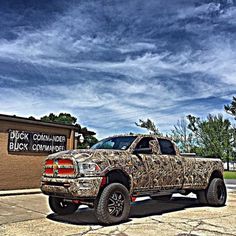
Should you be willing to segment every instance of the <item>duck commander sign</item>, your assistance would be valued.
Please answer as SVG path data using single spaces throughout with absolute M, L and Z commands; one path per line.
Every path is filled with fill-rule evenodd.
M 56 135 L 43 133 L 31 132 L 15 130 L 9 130 L 8 151 L 11 152 L 24 152 L 35 153 L 33 152 L 40 153 L 52 153 L 66 150 L 67 137 L 64 135 Z

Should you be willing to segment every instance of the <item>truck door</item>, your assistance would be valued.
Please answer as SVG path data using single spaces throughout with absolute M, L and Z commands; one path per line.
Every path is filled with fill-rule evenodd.
M 173 144 L 170 140 L 158 138 L 158 141 L 160 149 L 160 154 L 156 156 L 156 168 L 157 174 L 154 188 L 162 189 L 181 188 L 183 183 L 184 177 L 183 166 L 183 162 L 182 158 L 178 155 L 177 154 L 175 148 Z
M 155 168 L 156 168 L 154 160 L 155 160 L 155 154 L 150 150 L 149 143 L 150 140 L 155 140 L 154 137 L 144 137 L 140 139 L 135 148 L 135 150 L 144 150 L 139 152 L 134 152 L 131 157 L 132 158 L 133 172 L 133 184 L 134 190 L 143 191 L 145 191 L 151 188 L 153 188 L 153 175 L 155 172 Z

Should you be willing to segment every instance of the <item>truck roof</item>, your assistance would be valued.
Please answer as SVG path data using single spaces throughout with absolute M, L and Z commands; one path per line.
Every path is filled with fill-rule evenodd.
M 166 137 L 153 134 L 139 134 L 129 133 L 127 134 L 118 134 L 107 137 L 107 138 L 118 137 L 130 136 L 133 137 L 137 136 L 138 137 L 153 137 L 157 138 L 164 139 L 168 140 L 173 141 L 173 139 L 169 137 Z

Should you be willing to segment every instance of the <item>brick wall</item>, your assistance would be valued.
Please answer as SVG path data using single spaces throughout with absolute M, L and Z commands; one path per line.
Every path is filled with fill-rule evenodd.
M 25 123 L 19 123 L 7 121 L 0 121 L 0 190 L 22 189 L 27 188 L 38 188 L 40 184 L 40 180 L 42 172 L 43 166 L 44 161 L 47 154 L 8 154 L 8 129 L 14 129 L 28 131 L 42 132 L 54 134 L 61 134 L 67 136 L 67 148 L 70 149 L 72 141 L 70 129 L 59 128 L 36 125 L 29 124 Z

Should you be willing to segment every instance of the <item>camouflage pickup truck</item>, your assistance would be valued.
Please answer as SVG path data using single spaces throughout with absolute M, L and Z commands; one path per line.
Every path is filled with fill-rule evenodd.
M 200 203 L 212 206 L 221 206 L 225 204 L 227 195 L 226 189 L 223 178 L 223 166 L 221 160 L 198 157 L 190 154 L 180 154 L 175 144 L 169 139 L 152 135 L 121 135 L 104 139 L 93 146 L 89 149 L 81 150 L 69 150 L 49 155 L 45 162 L 44 171 L 41 184 L 41 189 L 43 193 L 49 195 L 49 204 L 52 210 L 58 214 L 71 214 L 77 210 L 80 204 L 84 204 L 94 208 L 98 221 L 102 224 L 112 224 L 127 220 L 129 216 L 130 208 L 130 204 L 136 197 L 143 196 L 149 196 L 154 199 L 171 198 L 173 193 L 189 194 L 191 192 L 196 194 Z

